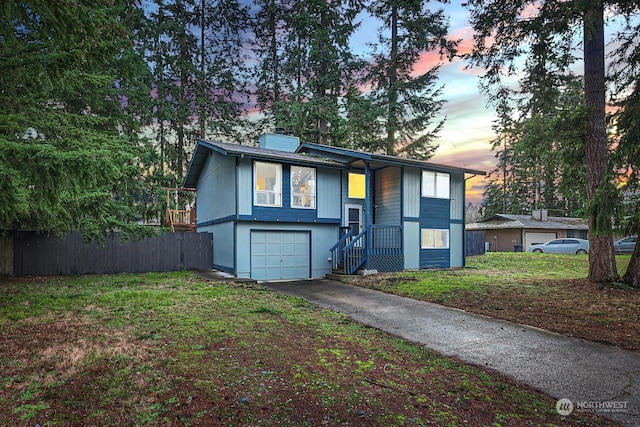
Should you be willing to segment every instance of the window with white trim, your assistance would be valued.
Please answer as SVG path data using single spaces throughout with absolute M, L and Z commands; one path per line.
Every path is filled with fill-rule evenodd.
M 254 205 L 259 206 L 263 206 L 282 207 L 282 167 L 280 164 L 261 162 L 254 162 Z
M 291 208 L 310 209 L 315 209 L 316 205 L 316 172 L 315 168 L 295 166 L 291 166 Z
M 429 197 L 446 199 L 450 199 L 450 175 L 446 173 L 429 171 L 422 171 L 422 197 Z
M 449 229 L 421 229 L 421 249 L 449 249 Z

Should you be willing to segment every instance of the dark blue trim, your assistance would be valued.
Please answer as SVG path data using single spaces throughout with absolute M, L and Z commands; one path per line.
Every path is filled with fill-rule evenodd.
M 279 213 L 274 213 L 272 214 L 250 215 L 239 215 L 237 219 L 240 221 L 255 222 L 282 223 L 302 223 L 311 224 L 315 223 L 324 224 L 340 224 L 341 222 L 340 218 L 308 218 L 297 216 L 283 215 L 279 215 Z
M 235 270 L 232 268 L 220 265 L 214 264 L 213 263 L 213 268 L 215 269 L 235 275 Z
M 236 215 L 228 215 L 228 216 L 221 218 L 216 219 L 202 222 L 201 223 L 197 223 L 197 227 L 203 227 L 218 224 L 235 221 L 236 219 Z
M 419 217 L 409 217 L 405 216 L 403 218 L 402 216 L 403 223 L 404 221 L 415 222 L 419 222 L 421 218 Z
M 464 224 L 464 220 L 460 219 L 451 219 L 450 222 L 452 224 Z

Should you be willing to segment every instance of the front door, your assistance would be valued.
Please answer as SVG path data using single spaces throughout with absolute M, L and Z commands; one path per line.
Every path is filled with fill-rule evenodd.
M 356 204 L 345 204 L 345 210 L 343 220 L 343 226 L 351 228 L 354 236 L 358 234 L 363 231 L 363 209 L 362 205 Z

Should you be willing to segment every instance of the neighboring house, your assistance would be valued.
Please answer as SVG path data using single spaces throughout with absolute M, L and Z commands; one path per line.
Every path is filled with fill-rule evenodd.
M 552 239 L 569 237 L 587 239 L 588 235 L 588 226 L 585 220 L 578 218 L 548 216 L 547 210 L 536 210 L 530 215 L 497 214 L 480 222 L 466 224 L 466 231 L 485 231 L 485 243 L 488 251 L 507 252 L 520 251 L 525 250 L 535 243 L 544 243 Z
M 214 267 L 238 276 L 262 280 L 311 278 L 321 277 L 335 269 L 351 275 L 358 269 L 374 269 L 380 271 L 396 271 L 407 269 L 459 267 L 465 264 L 464 239 L 465 174 L 485 174 L 481 172 L 391 156 L 362 152 L 310 143 L 300 143 L 297 137 L 281 134 L 268 134 L 260 137 L 260 148 L 217 142 L 198 141 L 183 186 L 197 189 L 196 215 L 198 231 L 209 231 L 214 233 Z

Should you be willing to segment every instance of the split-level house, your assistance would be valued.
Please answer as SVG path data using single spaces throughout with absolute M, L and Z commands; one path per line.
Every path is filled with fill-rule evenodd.
M 258 147 L 199 140 L 195 149 L 184 183 L 185 187 L 197 189 L 196 210 L 197 230 L 212 232 L 214 237 L 213 267 L 240 277 L 261 280 L 297 279 L 321 277 L 337 269 L 346 274 L 352 274 L 361 268 L 383 272 L 413 269 L 460 267 L 465 265 L 464 236 L 465 177 L 485 172 L 384 155 L 310 143 L 300 143 L 298 137 L 277 133 L 262 136 Z

